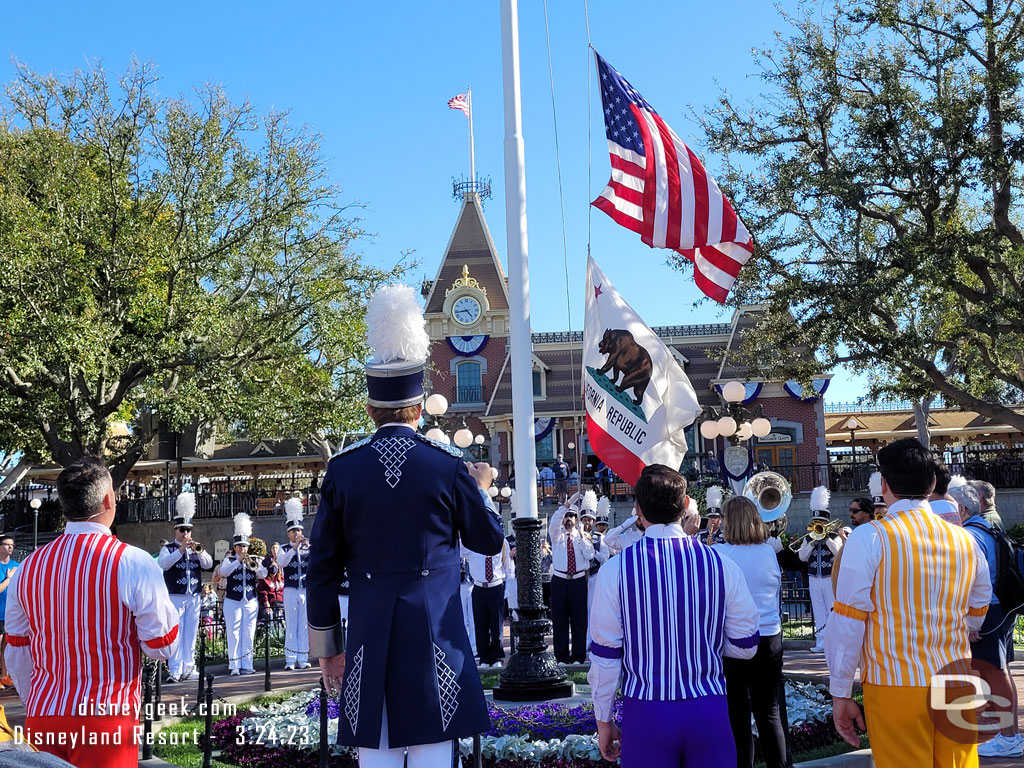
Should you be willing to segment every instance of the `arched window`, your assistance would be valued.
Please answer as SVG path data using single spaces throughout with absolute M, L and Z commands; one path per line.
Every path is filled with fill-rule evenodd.
M 479 362 L 466 361 L 458 364 L 456 368 L 457 380 L 456 403 L 477 403 L 483 401 L 482 384 L 482 368 Z

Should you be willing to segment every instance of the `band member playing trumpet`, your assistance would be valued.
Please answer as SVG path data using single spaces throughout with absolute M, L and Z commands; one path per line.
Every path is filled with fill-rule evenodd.
M 286 628 L 285 651 L 286 670 L 305 669 L 311 666 L 308 660 L 309 643 L 306 596 L 306 581 L 309 564 L 309 543 L 304 534 L 302 522 L 303 516 L 302 500 L 290 497 L 285 504 L 288 541 L 281 549 L 277 561 L 284 573 L 284 601 Z
M 228 579 L 223 607 L 230 675 L 254 674 L 253 659 L 253 648 L 258 610 L 256 583 L 267 576 L 267 570 L 258 559 L 248 554 L 249 540 L 252 533 L 252 521 L 247 513 L 238 513 L 234 518 L 233 554 L 226 556 L 220 566 L 221 575 Z
M 820 486 L 812 491 L 810 503 L 812 517 L 811 526 L 819 522 L 822 527 L 823 535 L 819 537 L 814 533 L 807 534 L 798 553 L 800 560 L 808 563 L 809 588 L 815 632 L 815 645 L 809 650 L 819 653 L 824 653 L 824 642 L 822 632 L 834 602 L 834 592 L 831 578 L 834 560 L 842 546 L 843 538 L 831 529 L 829 509 L 830 493 L 826 487 Z
M 706 509 L 707 525 L 705 530 L 698 534 L 698 539 L 703 543 L 709 546 L 726 542 L 721 529 L 724 490 L 719 486 L 711 486 L 706 493 Z
M 195 495 L 189 491 L 178 495 L 175 506 L 175 540 L 163 547 L 157 556 L 157 563 L 163 569 L 165 582 L 171 601 L 177 610 L 179 619 L 179 643 L 175 652 L 168 661 L 169 674 L 172 681 L 198 679 L 198 672 L 194 665 L 196 644 L 200 615 L 200 596 L 202 585 L 202 571 L 213 568 L 213 560 L 209 552 L 192 539 L 192 520 L 195 510 Z

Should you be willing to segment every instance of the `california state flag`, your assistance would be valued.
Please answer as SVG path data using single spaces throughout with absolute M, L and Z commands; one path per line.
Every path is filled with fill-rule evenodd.
M 635 484 L 643 468 L 651 464 L 663 464 L 676 469 L 680 467 L 686 452 L 684 429 L 693 423 L 700 411 L 696 394 L 685 373 L 668 348 L 621 297 L 593 259 L 588 258 L 583 360 L 583 386 L 590 445 L 599 458 L 628 483 Z

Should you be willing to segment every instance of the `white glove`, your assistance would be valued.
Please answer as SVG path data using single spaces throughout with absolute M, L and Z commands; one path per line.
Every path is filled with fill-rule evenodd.
M 583 496 L 579 491 L 570 496 L 567 500 L 565 504 L 568 508 L 572 509 L 578 512 L 579 510 L 579 502 L 582 500 Z

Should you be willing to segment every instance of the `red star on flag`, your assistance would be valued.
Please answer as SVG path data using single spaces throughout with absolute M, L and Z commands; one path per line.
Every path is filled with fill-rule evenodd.
M 603 293 L 601 284 L 595 287 L 595 300 Z

